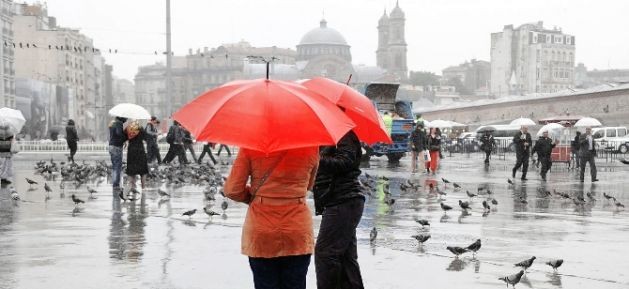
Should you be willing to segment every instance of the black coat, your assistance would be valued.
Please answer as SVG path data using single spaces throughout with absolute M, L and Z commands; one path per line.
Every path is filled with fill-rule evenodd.
M 488 151 L 492 151 L 495 145 L 495 141 L 493 136 L 491 135 L 483 135 L 480 140 L 481 142 L 481 150 L 486 152 Z
M 429 151 L 440 151 L 441 149 L 441 136 L 437 135 L 434 138 L 431 134 L 427 135 L 427 147 Z
M 538 158 L 550 158 L 552 151 L 552 149 L 557 145 L 549 138 L 541 136 L 536 142 L 533 148 L 531 153 L 532 155 L 536 153 L 538 154 Z
M 521 136 L 523 135 L 522 131 L 518 131 L 514 137 L 513 139 L 513 143 L 515 144 L 517 154 L 529 153 L 532 143 L 532 139 L 530 133 L 527 132 L 524 136 L 524 138 Z M 528 146 L 525 146 L 525 143 L 528 143 Z
M 69 143 L 75 143 L 79 141 L 78 134 L 75 126 L 73 125 L 69 125 L 65 127 L 66 131 L 66 141 Z
M 581 134 L 579 138 L 579 144 L 580 148 L 579 153 L 581 157 L 588 157 L 592 155 L 596 156 L 596 144 L 592 136 L 592 148 L 590 151 L 589 147 L 589 143 L 587 137 L 589 136 L 585 134 Z
M 362 149 L 359 140 L 353 131 L 351 131 L 341 138 L 336 146 L 322 147 L 320 153 L 320 162 L 313 190 L 315 203 L 315 213 L 320 215 L 325 207 L 339 204 L 354 198 L 364 198 L 361 186 L 358 180 L 361 171 L 359 167 L 362 154 Z
M 426 132 L 423 130 L 416 130 L 418 129 L 414 130 L 413 131 L 411 135 L 411 143 L 413 151 L 419 152 L 425 150 L 427 141 Z

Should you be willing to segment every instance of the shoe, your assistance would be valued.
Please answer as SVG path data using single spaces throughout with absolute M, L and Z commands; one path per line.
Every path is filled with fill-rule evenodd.
M 516 174 L 516 170 L 513 170 L 512 173 L 512 178 L 515 178 Z
M 593 179 L 592 182 L 596 182 L 600 180 L 598 179 Z
M 543 182 L 547 181 L 546 178 L 547 177 L 542 177 L 542 181 L 545 181 Z
M 522 176 L 521 180 L 524 181 L 529 180 L 527 178 L 523 177 Z
M 580 182 L 583 183 L 584 181 L 584 179 L 580 179 Z

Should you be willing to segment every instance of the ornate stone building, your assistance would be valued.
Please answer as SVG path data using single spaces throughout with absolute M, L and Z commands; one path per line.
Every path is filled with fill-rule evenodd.
M 378 48 L 376 52 L 377 66 L 381 68 L 386 69 L 388 73 L 394 74 L 399 81 L 404 81 L 408 78 L 407 59 L 407 45 L 405 39 L 405 15 L 399 6 L 399 3 L 396 2 L 396 6 L 388 16 L 386 10 L 378 23 Z

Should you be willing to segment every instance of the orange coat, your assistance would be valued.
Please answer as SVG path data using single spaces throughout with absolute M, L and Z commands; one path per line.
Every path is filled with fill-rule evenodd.
M 269 154 L 245 149 L 240 149 L 224 187 L 225 196 L 235 201 L 249 203 L 251 199 L 251 188 L 257 188 L 267 171 L 284 155 L 264 184 L 257 190 L 256 197 L 262 197 L 262 203 L 254 202 L 249 206 L 243 227 L 241 248 L 243 254 L 252 257 L 270 258 L 284 256 L 312 254 L 314 247 L 314 238 L 311 211 L 303 200 L 288 204 L 273 205 L 263 203 L 266 198 L 285 200 L 289 199 L 296 200 L 301 197 L 304 201 L 307 192 L 313 186 L 319 161 L 318 147 L 288 150 Z M 246 184 L 251 177 L 251 185 Z

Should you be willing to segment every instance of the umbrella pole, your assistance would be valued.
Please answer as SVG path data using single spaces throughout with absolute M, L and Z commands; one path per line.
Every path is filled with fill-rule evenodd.
M 266 61 L 266 78 L 268 81 L 269 77 L 270 63 L 270 61 Z
M 346 85 L 349 85 L 350 82 L 352 77 L 352 74 L 350 74 L 346 82 Z

